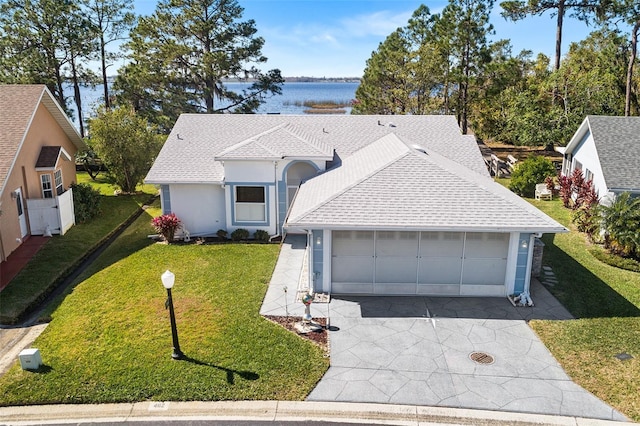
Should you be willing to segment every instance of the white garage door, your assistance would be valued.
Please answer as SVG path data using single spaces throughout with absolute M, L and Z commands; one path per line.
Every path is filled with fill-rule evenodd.
M 505 296 L 505 275 L 510 234 L 495 233 L 427 232 L 383 231 L 333 231 L 332 246 L 332 292 L 338 294 L 435 295 L 466 295 Z

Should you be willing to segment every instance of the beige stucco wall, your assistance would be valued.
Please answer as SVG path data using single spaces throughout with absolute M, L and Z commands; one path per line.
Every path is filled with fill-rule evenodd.
M 3 260 L 20 245 L 20 231 L 16 201 L 11 198 L 11 192 L 21 187 L 24 198 L 42 198 L 42 193 L 40 185 L 40 174 L 34 170 L 42 146 L 62 146 L 72 157 L 71 161 L 67 161 L 61 157 L 58 163 L 58 168 L 62 170 L 63 185 L 66 190 L 71 184 L 76 182 L 74 156 L 77 150 L 73 144 L 46 108 L 41 104 L 37 110 L 12 170 L 8 178 L 6 187 L 0 199 L 2 214 L 0 218 L 0 260 Z M 52 184 L 53 182 L 53 172 L 51 172 Z M 25 210 L 26 215 L 26 203 L 23 203 Z

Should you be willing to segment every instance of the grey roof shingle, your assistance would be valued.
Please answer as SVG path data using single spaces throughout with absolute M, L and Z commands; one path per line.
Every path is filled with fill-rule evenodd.
M 477 172 L 488 175 L 484 162 L 473 137 L 462 137 L 454 116 L 383 116 L 351 115 L 347 116 L 331 115 L 314 116 L 292 115 L 225 115 L 183 114 L 179 118 L 147 176 L 145 182 L 158 184 L 179 183 L 218 183 L 224 180 L 224 170 L 220 162 L 214 160 L 217 156 L 228 155 L 238 159 L 243 155 L 251 156 L 262 155 L 311 155 L 317 149 L 324 155 L 327 149 L 334 149 L 339 160 L 344 160 L 361 148 L 389 134 L 395 134 L 408 143 L 424 146 Z M 288 134 L 284 143 L 266 136 L 275 128 Z M 296 140 L 305 140 L 299 145 L 292 143 Z M 291 151 L 294 145 L 302 152 Z
M 411 148 L 394 136 L 383 138 L 351 156 L 339 167 L 333 169 L 302 184 L 288 217 L 287 227 L 310 229 L 329 227 L 335 229 L 341 228 L 450 230 L 459 229 L 482 231 L 562 232 L 567 229 L 487 176 L 479 174 L 428 149 L 426 155 Z M 386 155 L 375 156 L 384 150 Z
M 640 190 L 640 117 L 587 116 L 590 130 L 595 144 L 607 187 L 611 189 L 630 189 Z

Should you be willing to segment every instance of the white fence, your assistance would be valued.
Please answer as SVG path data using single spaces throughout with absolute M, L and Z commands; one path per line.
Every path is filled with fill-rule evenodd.
M 47 227 L 52 234 L 60 234 L 64 235 L 75 223 L 73 199 L 72 189 L 68 189 L 67 191 L 55 198 L 49 199 L 26 199 L 31 232 L 32 235 L 45 235 Z

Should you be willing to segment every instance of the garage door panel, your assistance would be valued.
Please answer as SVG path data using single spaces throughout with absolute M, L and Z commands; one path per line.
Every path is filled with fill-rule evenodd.
M 468 233 L 467 235 L 465 247 L 465 257 L 470 258 L 499 258 L 506 257 L 508 252 L 509 240 L 509 234 L 495 233 Z
M 373 283 L 354 283 L 332 282 L 332 292 L 338 294 L 368 295 L 373 294 Z
M 374 246 L 373 242 L 374 235 L 373 231 L 333 231 L 333 243 L 332 247 L 333 251 L 333 255 L 340 256 L 344 255 L 348 256 L 355 255 L 369 255 L 373 256 L 374 252 Z
M 425 284 L 433 283 L 436 284 L 460 284 L 461 274 L 462 258 L 421 258 L 419 264 L 418 283 Z
M 376 262 L 376 274 L 375 276 L 376 282 L 391 283 L 413 283 L 415 288 L 417 269 L 417 259 L 414 253 L 414 257 L 377 257 Z
M 416 294 L 416 290 L 415 277 L 413 283 L 381 283 L 377 282 L 374 286 L 374 294 L 399 295 L 412 295 Z
M 505 259 L 465 259 L 462 281 L 463 286 L 467 284 L 478 285 L 504 285 L 507 260 Z
M 460 296 L 478 296 L 495 297 L 499 297 L 506 296 L 506 291 L 504 285 L 464 285 L 460 287 Z
M 460 284 L 419 284 L 417 286 L 417 295 L 426 295 L 449 296 L 456 296 L 460 294 Z
M 332 261 L 333 281 L 338 282 L 353 282 L 351 283 L 368 282 L 373 283 L 374 259 L 372 256 L 367 257 L 351 256 L 342 256 L 340 257 L 333 257 Z
M 376 244 L 375 248 L 377 256 L 403 256 L 416 257 L 418 249 L 419 233 L 415 232 L 399 231 L 378 231 L 376 234 Z
M 447 257 L 451 256 L 458 257 L 462 256 L 464 244 L 464 233 L 456 232 L 421 232 L 420 256 L 425 257 Z

